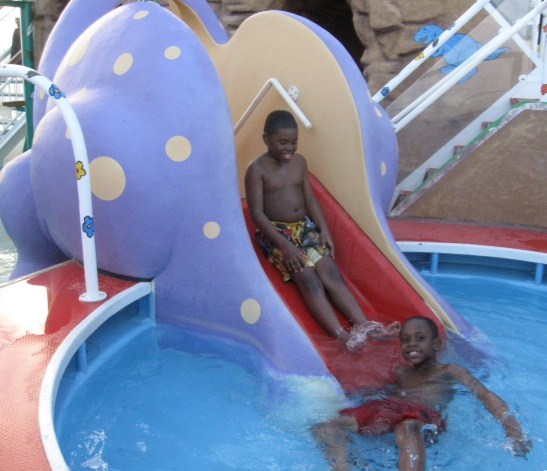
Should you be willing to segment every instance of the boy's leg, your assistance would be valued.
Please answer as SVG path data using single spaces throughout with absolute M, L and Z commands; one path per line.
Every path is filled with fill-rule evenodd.
M 422 432 L 423 423 L 416 420 L 405 420 L 396 426 L 395 431 L 395 436 L 397 444 L 399 448 L 399 469 L 402 471 L 424 471 L 426 458 L 424 440 Z
M 334 305 L 349 322 L 353 325 L 358 325 L 363 324 L 368 321 L 366 317 L 355 298 L 345 283 L 333 259 L 329 256 L 325 256 L 317 263 L 315 267 L 317 274 L 321 281 L 326 292 Z M 371 332 L 372 337 L 381 339 L 387 337 L 398 336 L 400 329 L 400 322 L 394 322 L 385 328 L 385 333 L 376 334 Z
M 298 287 L 300 292 L 307 307 L 312 315 L 327 333 L 333 337 L 338 339 L 345 343 L 349 337 L 348 332 L 344 329 L 330 303 L 325 292 L 323 285 L 316 272 L 313 268 L 307 267 L 302 272 L 294 273 L 292 279 Z
M 316 264 L 315 269 L 320 280 L 325 290 L 333 304 L 348 321 L 353 325 L 363 324 L 367 319 L 353 295 L 348 288 L 343 279 L 333 259 L 329 256 L 325 256 Z
M 357 422 L 354 417 L 344 416 L 340 416 L 330 421 L 315 425 L 313 428 L 314 435 L 319 444 L 324 448 L 324 451 L 334 471 L 350 471 L 351 468 L 348 462 L 348 445 L 350 438 L 348 432 L 357 432 L 358 428 Z

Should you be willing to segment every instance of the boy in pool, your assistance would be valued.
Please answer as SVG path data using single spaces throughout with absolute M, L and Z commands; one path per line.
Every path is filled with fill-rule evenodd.
M 296 153 L 298 141 L 298 127 L 293 115 L 287 111 L 277 110 L 269 114 L 265 122 L 263 140 L 267 147 L 267 151 L 252 161 L 247 170 L 245 178 L 246 195 L 251 216 L 257 226 L 257 240 L 265 254 L 281 273 L 284 281 L 292 280 L 297 286 L 309 311 L 327 333 L 345 343 L 350 348 L 357 348 L 367 333 L 377 339 L 397 335 L 400 328 L 400 323 L 394 323 L 386 328 L 375 322 L 368 322 L 358 303 L 345 284 L 334 261 L 335 250 L 332 238 L 321 208 L 313 193 L 308 177 L 307 163 L 303 156 Z M 332 306 L 331 302 L 354 327 L 350 334 L 340 323 Z
M 444 430 L 445 424 L 441 414 L 453 397 L 455 392 L 453 386 L 457 383 L 462 384 L 480 399 L 488 411 L 494 415 L 501 423 L 516 455 L 525 456 L 531 448 L 531 441 L 526 438 L 518 422 L 510 412 L 505 402 L 487 388 L 466 369 L 456 364 L 444 364 L 437 362 L 436 356 L 441 344 L 437 325 L 429 318 L 418 316 L 409 319 L 403 323 L 400 334 L 400 346 L 402 355 L 409 364 L 398 366 L 396 370 L 396 384 L 392 395 L 383 399 L 373 401 L 354 408 L 341 410 L 339 417 L 315 426 L 314 431 L 317 439 L 323 447 L 335 471 L 351 470 L 347 454 L 348 432 L 357 432 L 367 435 L 378 435 L 394 431 L 399 451 L 399 470 L 416 471 L 424 469 L 426 458 L 423 433 L 424 429 Z

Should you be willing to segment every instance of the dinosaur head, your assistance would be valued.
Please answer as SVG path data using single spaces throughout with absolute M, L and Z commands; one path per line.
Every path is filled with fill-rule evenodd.
M 443 31 L 440 27 L 436 25 L 431 24 L 429 25 L 424 25 L 415 33 L 413 37 L 414 41 L 418 42 L 424 45 L 428 45 L 430 44 L 441 35 Z

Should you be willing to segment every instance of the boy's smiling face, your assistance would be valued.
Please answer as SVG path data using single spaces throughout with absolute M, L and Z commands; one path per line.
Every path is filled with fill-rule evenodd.
M 294 156 L 296 152 L 298 144 L 298 128 L 280 128 L 271 134 L 264 134 L 263 139 L 268 149 L 268 154 L 280 163 L 288 163 Z
M 406 360 L 415 366 L 419 366 L 425 363 L 436 360 L 436 354 L 440 347 L 440 339 L 434 333 L 431 327 L 425 319 L 410 319 L 403 324 L 400 335 L 400 341 L 401 353 Z

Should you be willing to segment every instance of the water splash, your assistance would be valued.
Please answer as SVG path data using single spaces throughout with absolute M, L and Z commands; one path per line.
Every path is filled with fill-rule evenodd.
M 384 325 L 378 322 L 372 321 L 368 321 L 355 327 L 351 330 L 349 339 L 346 343 L 346 345 L 351 352 L 362 348 L 365 346 L 368 337 L 373 337 L 390 336 Z

